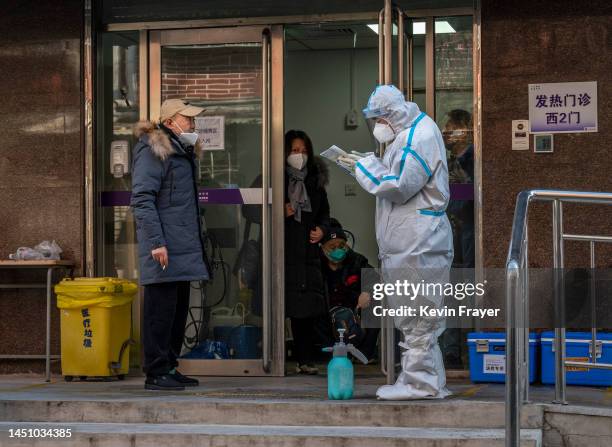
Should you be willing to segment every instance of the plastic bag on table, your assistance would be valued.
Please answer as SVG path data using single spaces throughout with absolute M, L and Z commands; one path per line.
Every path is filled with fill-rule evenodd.
M 60 260 L 60 255 L 62 251 L 58 244 L 57 244 L 55 240 L 51 241 L 45 240 L 33 248 L 43 255 L 43 259 L 54 260 Z
M 9 254 L 9 259 L 14 260 L 40 260 L 44 259 L 43 254 L 36 250 L 29 247 L 19 247 L 16 251 L 16 253 Z
M 16 252 L 9 255 L 9 259 L 16 260 L 60 260 L 60 254 L 62 251 L 58 244 L 54 241 L 44 241 L 32 248 L 28 247 L 19 247 Z

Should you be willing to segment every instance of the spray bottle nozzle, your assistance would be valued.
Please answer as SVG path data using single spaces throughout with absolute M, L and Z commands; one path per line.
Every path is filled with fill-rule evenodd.
M 344 332 L 347 330 L 343 328 L 339 328 L 338 330 L 339 336 L 339 343 L 344 343 Z

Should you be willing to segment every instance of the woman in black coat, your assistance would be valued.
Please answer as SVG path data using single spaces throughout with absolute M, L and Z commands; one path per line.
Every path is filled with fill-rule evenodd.
M 294 353 L 298 364 L 295 372 L 303 374 L 318 374 L 313 364 L 315 354 L 314 345 L 317 321 L 328 312 L 325 289 L 320 262 L 319 243 L 329 229 L 329 205 L 325 188 L 328 181 L 328 171 L 323 161 L 314 155 L 311 140 L 305 132 L 297 130 L 289 130 L 285 136 L 285 236 L 285 302 L 286 316 L 290 318 L 294 342 Z M 247 222 L 261 224 L 261 207 L 251 205 L 243 205 L 243 214 Z M 252 184 L 252 188 L 262 188 L 261 175 Z
M 290 318 L 294 341 L 295 355 L 298 364 L 295 372 L 307 374 L 317 374 L 317 369 L 313 366 L 314 354 L 314 335 L 316 322 L 327 310 L 325 290 L 320 261 L 319 243 L 328 230 L 329 222 L 329 204 L 325 187 L 328 181 L 328 171 L 322 160 L 314 156 L 312 143 L 305 131 L 291 130 L 285 134 L 285 154 L 286 158 L 285 177 L 285 292 L 286 316 Z

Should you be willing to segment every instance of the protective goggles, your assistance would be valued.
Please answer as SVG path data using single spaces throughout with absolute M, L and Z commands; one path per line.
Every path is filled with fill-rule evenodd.
M 390 111 L 386 108 L 376 108 L 372 109 L 368 107 L 367 107 L 362 110 L 363 115 L 367 119 L 373 119 L 381 117 L 388 115 Z

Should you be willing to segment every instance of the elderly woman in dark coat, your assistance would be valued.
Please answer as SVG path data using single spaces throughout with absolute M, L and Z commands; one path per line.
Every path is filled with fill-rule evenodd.
M 286 158 L 285 183 L 285 291 L 286 315 L 290 318 L 295 348 L 295 354 L 298 364 L 295 372 L 306 374 L 317 374 L 317 369 L 313 366 L 314 354 L 314 336 L 317 320 L 326 313 L 325 287 L 320 264 L 319 243 L 328 230 L 330 213 L 327 195 L 325 188 L 328 180 L 328 171 L 322 160 L 314 156 L 312 143 L 305 131 L 291 130 L 285 134 L 285 154 Z

